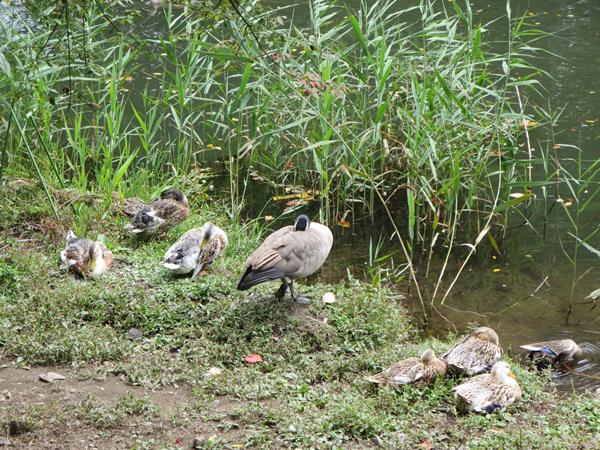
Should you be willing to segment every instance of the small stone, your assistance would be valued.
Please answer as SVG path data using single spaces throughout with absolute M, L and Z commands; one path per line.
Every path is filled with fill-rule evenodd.
M 143 336 L 143 332 L 138 329 L 134 328 L 130 328 L 127 333 L 128 340 L 129 339 L 133 341 L 141 339 Z
M 205 376 L 210 377 L 217 376 L 221 375 L 223 371 L 221 368 L 216 367 L 212 367 L 206 372 Z
M 323 296 L 322 298 L 322 302 L 325 304 L 331 304 L 336 302 L 336 298 L 334 293 L 330 292 L 326 292 Z
M 23 433 L 29 431 L 29 425 L 24 422 L 15 420 L 11 420 L 9 423 L 8 428 L 8 435 L 11 436 L 15 436 Z
M 294 425 L 290 425 L 288 428 L 288 431 L 291 433 L 296 433 L 297 431 L 296 427 Z
M 193 441 L 192 448 L 193 449 L 200 450 L 204 448 L 206 444 L 207 439 L 203 436 L 196 436 Z
M 39 375 L 39 379 L 47 383 L 52 383 L 59 380 L 65 380 L 65 376 L 61 374 L 53 372 L 48 372 Z
M 12 443 L 8 440 L 4 438 L 0 437 L 0 447 L 5 446 L 10 446 L 11 444 Z

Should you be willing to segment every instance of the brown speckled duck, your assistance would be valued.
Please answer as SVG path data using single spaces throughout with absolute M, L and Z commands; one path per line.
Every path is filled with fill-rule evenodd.
M 511 372 L 510 367 L 506 362 L 500 361 L 493 366 L 490 374 L 483 374 L 468 379 L 459 385 L 453 388 L 456 397 L 463 408 L 474 412 L 487 413 L 492 413 L 499 410 L 503 410 L 521 398 L 522 392 L 514 374 Z
M 135 213 L 131 219 L 131 223 L 124 227 L 133 233 L 149 236 L 165 231 L 173 227 L 188 217 L 189 213 L 189 205 L 186 196 L 181 192 L 174 189 L 167 189 L 161 193 L 160 198 L 154 200 L 150 203 L 142 207 L 138 205 L 131 208 Z
M 71 229 L 66 236 L 66 248 L 60 253 L 61 259 L 61 268 L 87 277 L 97 277 L 109 271 L 112 266 L 113 260 L 112 252 L 101 242 L 83 238 L 78 238 Z
M 186 274 L 193 272 L 192 277 L 195 277 L 200 273 L 208 268 L 219 256 L 223 254 L 228 242 L 227 234 L 222 229 L 210 222 L 206 222 L 202 227 L 191 229 L 185 233 L 169 248 L 164 257 L 163 266 L 176 274 Z
M 538 365 L 546 365 L 550 363 L 563 363 L 577 359 L 579 359 L 582 355 L 582 350 L 576 342 L 570 339 L 560 339 L 558 340 L 551 340 L 538 342 L 519 346 L 521 348 L 529 351 L 528 357 Z
M 397 385 L 414 384 L 417 386 L 424 386 L 430 384 L 438 377 L 443 376 L 446 372 L 446 364 L 441 360 L 437 358 L 433 350 L 427 349 L 420 358 L 412 357 L 401 361 L 393 365 L 379 373 L 372 376 L 366 377 L 366 380 L 374 383 L 381 384 Z
M 489 371 L 493 365 L 501 359 L 503 351 L 499 344 L 499 340 L 496 332 L 492 329 L 488 327 L 478 327 L 474 332 L 460 340 L 459 342 L 442 355 L 442 359 L 446 362 L 449 371 L 460 373 L 466 373 L 470 375 L 478 374 L 484 372 Z

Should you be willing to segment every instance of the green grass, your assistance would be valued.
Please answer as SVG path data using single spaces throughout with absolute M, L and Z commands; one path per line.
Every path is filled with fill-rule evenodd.
M 307 308 L 273 300 L 274 284 L 266 284 L 246 293 L 234 290 L 246 256 L 260 241 L 260 227 L 231 222 L 219 202 L 204 202 L 194 209 L 189 219 L 168 233 L 164 240 L 134 241 L 121 229 L 124 217 L 95 208 L 82 225 L 91 237 L 102 232 L 116 259 L 113 271 L 96 280 L 83 280 L 58 270 L 61 242 L 34 226 L 52 215 L 39 188 L 20 187 L 16 191 L 2 190 L 3 203 L 17 194 L 20 201 L 0 230 L 3 249 L 0 259 L 0 275 L 9 288 L 0 296 L 0 356 L 27 365 L 79 367 L 95 379 L 115 374 L 128 383 L 147 388 L 148 396 L 125 394 L 110 406 L 91 396 L 63 408 L 61 414 L 23 404 L 17 415 L 31 430 L 28 436 L 78 420 L 89 429 L 109 435 L 163 414 L 150 389 L 170 389 L 174 386 L 191 386 L 194 403 L 174 410 L 166 421 L 181 431 L 199 422 L 210 424 L 216 431 L 206 438 L 215 449 L 237 444 L 250 448 L 371 448 L 417 448 L 429 439 L 438 448 L 454 448 L 461 445 L 471 448 L 593 448 L 600 433 L 600 417 L 597 399 L 590 395 L 559 397 L 547 384 L 547 375 L 533 373 L 514 363 L 525 397 L 507 412 L 493 416 L 457 415 L 451 393 L 454 380 L 440 380 L 428 389 L 379 387 L 366 383 L 362 378 L 404 357 L 420 354 L 428 346 L 441 353 L 450 343 L 419 337 L 406 310 L 384 286 L 374 287 L 357 280 L 343 280 L 331 285 L 312 280 L 299 281 L 299 289 L 315 301 Z M 212 267 L 210 275 L 196 280 L 173 277 L 159 266 L 164 251 L 181 232 L 210 218 L 229 232 L 230 244 L 225 256 Z M 245 354 L 259 352 L 265 360 L 253 366 L 243 362 Z M 221 411 L 214 409 L 215 400 L 234 399 L 240 403 Z M 322 305 L 319 298 L 326 291 L 334 291 L 338 301 L 332 305 Z M 173 444 L 139 437 L 139 448 Z M 145 334 L 141 340 L 129 341 L 126 331 L 133 326 Z M 66 208 L 60 228 L 66 230 L 74 219 Z M 206 376 L 211 367 L 223 369 L 220 375 Z

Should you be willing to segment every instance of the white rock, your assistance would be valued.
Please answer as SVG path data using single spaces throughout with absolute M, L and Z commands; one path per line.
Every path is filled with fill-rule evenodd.
M 206 373 L 205 375 L 208 377 L 218 376 L 222 374 L 223 370 L 221 368 L 215 367 L 211 367 Z
M 322 302 L 325 304 L 331 304 L 336 302 L 336 298 L 334 293 L 330 292 L 326 292 L 323 296 L 322 298 Z
M 48 372 L 39 375 L 39 379 L 42 381 L 49 383 L 53 383 L 55 381 L 61 380 L 65 380 L 65 376 L 61 374 L 53 372 Z

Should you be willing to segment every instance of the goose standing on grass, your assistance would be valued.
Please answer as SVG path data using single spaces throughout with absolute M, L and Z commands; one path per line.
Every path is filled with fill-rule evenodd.
M 109 271 L 112 265 L 113 259 L 113 255 L 102 242 L 92 240 L 85 238 L 78 238 L 71 229 L 69 231 L 66 237 L 66 248 L 60 253 L 61 259 L 61 268 L 84 276 L 93 278 L 101 275 Z
M 433 350 L 427 349 L 420 358 L 412 357 L 401 361 L 393 365 L 379 373 L 372 376 L 366 377 L 366 380 L 378 384 L 400 385 L 411 384 L 418 386 L 425 386 L 433 382 L 437 377 L 442 376 L 446 373 L 446 363 L 437 358 Z
M 510 367 L 506 362 L 500 361 L 493 366 L 490 374 L 483 374 L 468 379 L 459 385 L 453 388 L 456 398 L 460 401 L 462 406 L 471 411 L 483 413 L 492 413 L 498 410 L 503 410 L 521 398 L 522 392 L 514 374 L 511 372 Z
M 140 208 L 139 205 L 134 209 L 135 213 L 132 218 L 130 223 L 125 228 L 136 234 L 154 235 L 159 232 L 163 232 L 173 227 L 184 220 L 189 214 L 189 205 L 186 196 L 181 192 L 174 189 L 167 189 L 161 193 L 160 198 L 152 201 L 151 203 Z
M 191 229 L 182 235 L 168 250 L 165 255 L 163 265 L 166 268 L 177 274 L 186 274 L 193 272 L 192 278 L 208 268 L 219 256 L 223 254 L 228 242 L 227 234 L 220 228 L 215 225 L 211 222 L 206 222 L 202 227 Z
M 252 253 L 246 262 L 246 270 L 237 285 L 237 290 L 246 290 L 258 284 L 272 280 L 279 279 L 283 282 L 276 295 L 277 299 L 282 300 L 289 287 L 292 300 L 297 303 L 302 304 L 311 303 L 308 298 L 298 296 L 293 285 L 294 279 L 307 277 L 317 271 L 325 261 L 331 249 L 333 242 L 333 235 L 327 226 L 317 223 L 312 223 L 306 214 L 298 216 L 294 225 L 284 227 L 274 232 L 267 237 L 257 250 Z
M 549 363 L 563 363 L 577 359 L 579 359 L 582 355 L 582 350 L 577 343 L 570 339 L 561 339 L 559 340 L 552 340 L 539 342 L 520 346 L 521 348 L 529 351 L 528 357 L 538 365 L 546 365 Z
M 489 371 L 493 365 L 501 359 L 503 351 L 499 344 L 498 335 L 494 330 L 488 327 L 479 327 L 471 334 L 465 337 L 445 353 L 441 357 L 446 363 L 450 371 L 461 373 L 464 372 L 471 375 Z

